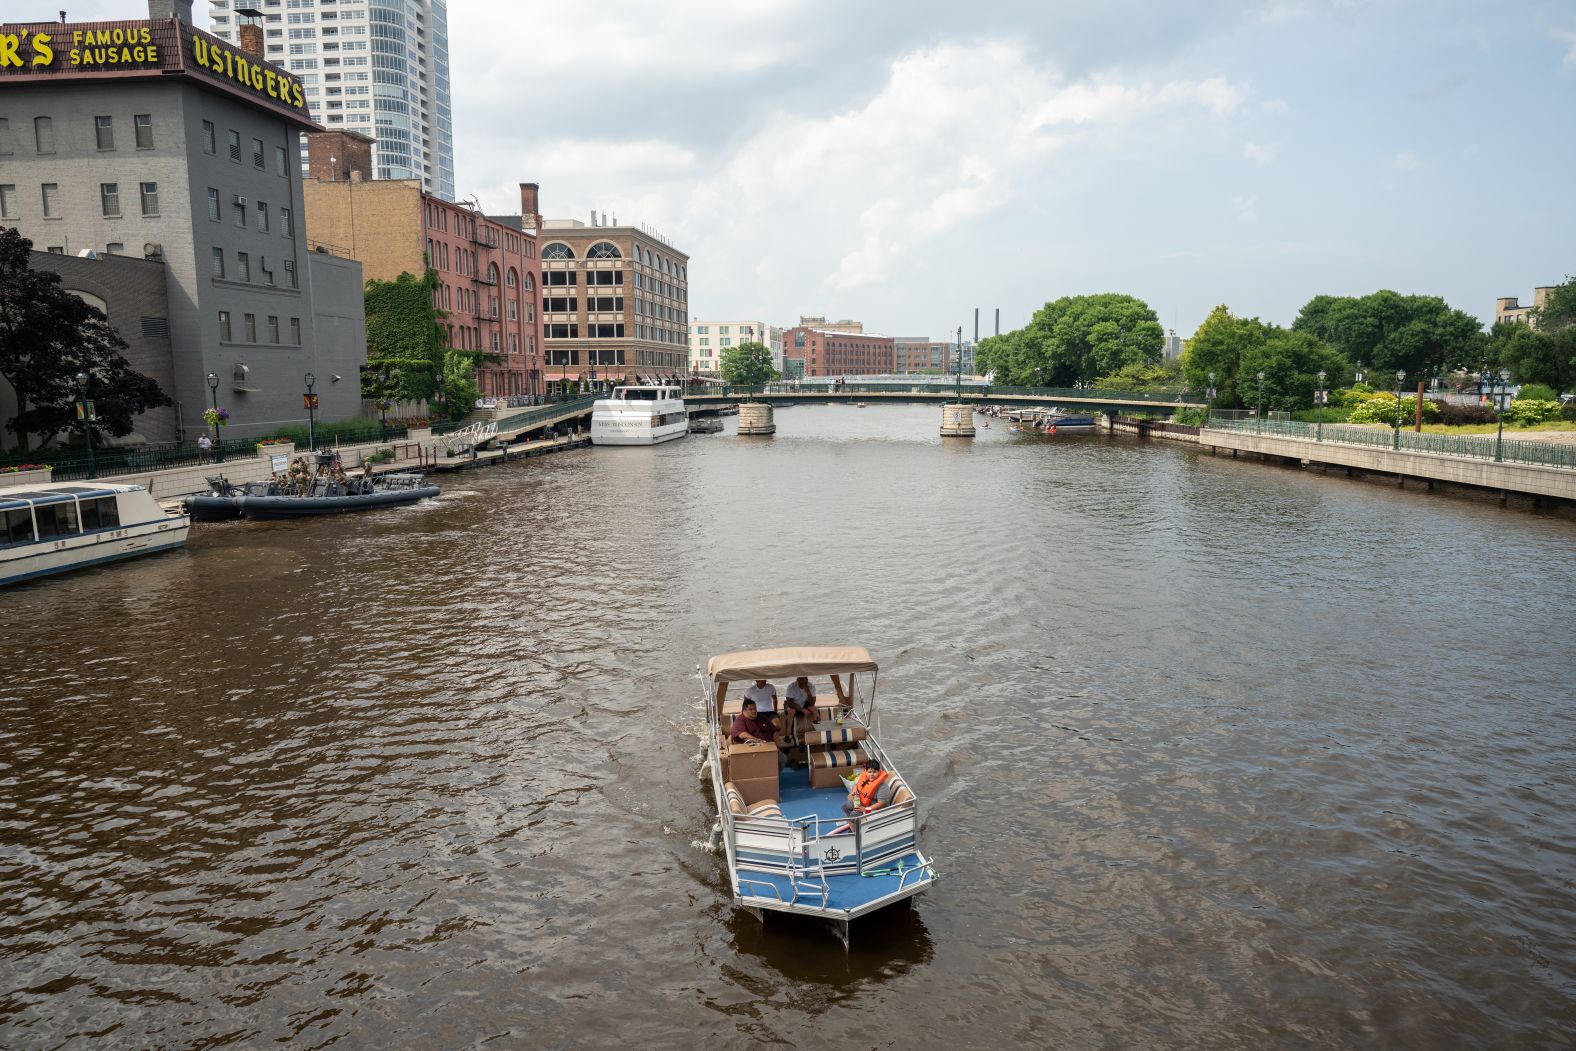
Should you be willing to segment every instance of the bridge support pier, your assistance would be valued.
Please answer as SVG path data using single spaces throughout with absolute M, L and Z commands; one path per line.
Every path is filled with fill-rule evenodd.
M 976 433 L 973 420 L 973 407 L 968 404 L 955 403 L 944 405 L 940 433 L 944 437 L 965 437 L 972 438 Z
M 774 410 L 770 404 L 762 402 L 746 402 L 739 405 L 738 435 L 771 435 L 775 433 Z

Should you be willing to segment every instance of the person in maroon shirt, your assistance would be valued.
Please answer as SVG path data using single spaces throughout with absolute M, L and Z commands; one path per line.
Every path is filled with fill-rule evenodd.
M 741 743 L 747 740 L 753 740 L 768 744 L 775 743 L 775 727 L 771 717 L 758 715 L 754 700 L 744 700 L 740 714 L 735 717 L 729 731 L 731 739 L 734 743 Z

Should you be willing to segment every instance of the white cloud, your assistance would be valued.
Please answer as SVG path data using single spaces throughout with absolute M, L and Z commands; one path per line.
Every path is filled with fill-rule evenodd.
M 1272 98 L 1262 101 L 1259 105 L 1260 111 L 1268 115 L 1285 116 L 1290 110 L 1290 106 L 1284 99 Z
M 1576 69 L 1576 29 L 1558 29 L 1550 32 L 1554 39 L 1566 45 L 1568 49 L 1561 63 L 1564 69 Z
M 1404 150 L 1395 154 L 1391 161 L 1391 167 L 1400 171 L 1408 171 L 1417 169 L 1422 164 L 1413 152 Z
M 1232 196 L 1231 205 L 1239 221 L 1246 223 L 1256 223 L 1258 218 L 1256 208 L 1257 200 L 1256 196 Z
M 1278 151 L 1274 145 L 1263 145 L 1248 141 L 1243 148 L 1243 154 L 1244 158 L 1260 165 L 1265 166 L 1272 164 L 1277 159 Z

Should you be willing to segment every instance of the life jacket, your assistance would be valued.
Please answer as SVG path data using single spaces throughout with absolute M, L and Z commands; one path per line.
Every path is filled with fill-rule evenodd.
M 859 776 L 855 784 L 855 791 L 860 801 L 860 805 L 867 808 L 875 805 L 878 789 L 890 775 L 889 771 L 882 770 L 873 774 L 867 770 Z

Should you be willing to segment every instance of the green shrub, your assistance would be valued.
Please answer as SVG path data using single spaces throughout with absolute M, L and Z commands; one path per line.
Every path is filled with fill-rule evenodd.
M 1559 417 L 1562 421 L 1576 422 L 1576 399 L 1562 405 L 1560 410 Z
M 1524 425 L 1541 423 L 1557 418 L 1560 413 L 1560 406 L 1557 401 L 1545 400 L 1527 400 L 1517 397 L 1505 411 L 1504 416 L 1506 422 Z
M 1393 395 L 1380 392 L 1379 396 L 1372 397 L 1352 409 L 1347 418 L 1351 423 L 1380 423 L 1394 426 L 1397 418 L 1397 403 Z M 1410 395 L 1400 399 L 1400 418 L 1403 425 L 1416 419 L 1416 395 Z M 1437 422 L 1441 416 L 1441 411 L 1437 403 L 1424 399 L 1422 413 L 1424 422 Z
M 1484 403 L 1471 404 L 1439 403 L 1441 412 L 1440 421 L 1448 425 L 1461 425 L 1493 423 L 1498 419 L 1492 405 Z
M 1551 387 L 1544 384 L 1533 383 L 1522 386 L 1515 397 L 1514 401 L 1545 401 L 1558 402 L 1558 393 Z
M 1364 383 L 1358 383 L 1349 388 L 1339 390 L 1335 392 L 1337 403 L 1341 406 L 1349 408 L 1355 407 L 1383 392 L 1377 392 L 1370 386 Z

